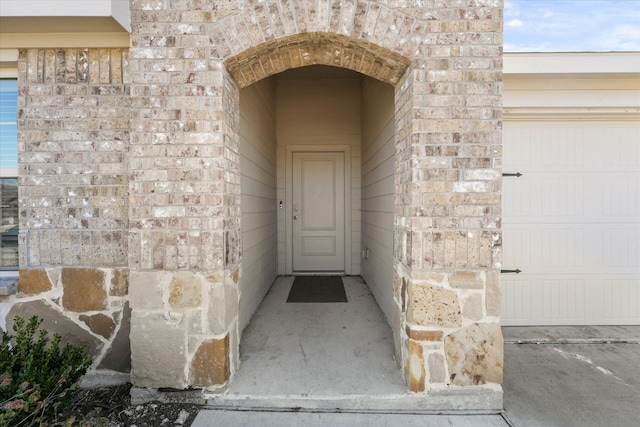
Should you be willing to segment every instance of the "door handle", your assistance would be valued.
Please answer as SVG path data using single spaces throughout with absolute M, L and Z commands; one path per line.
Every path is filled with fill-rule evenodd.
M 296 220 L 298 219 L 298 216 L 296 215 L 294 215 L 293 219 Z

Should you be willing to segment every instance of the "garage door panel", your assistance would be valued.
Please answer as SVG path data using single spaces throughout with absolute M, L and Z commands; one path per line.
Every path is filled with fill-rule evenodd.
M 540 181 L 522 178 L 504 178 L 502 184 L 503 194 L 509 195 L 509 199 L 503 198 L 503 215 L 513 220 L 514 223 L 521 222 L 525 218 L 536 214 L 539 209 L 538 205 L 532 204 L 532 194 L 539 194 L 542 190 L 534 187 Z
M 563 269 L 570 268 L 583 268 L 585 256 L 585 238 L 584 231 L 579 228 L 564 228 L 562 229 L 545 229 L 542 233 L 541 250 L 543 254 L 542 263 L 542 268 L 559 268 Z
M 586 284 L 584 280 L 567 278 L 556 280 L 542 280 L 543 316 L 547 318 L 568 318 L 572 319 L 577 318 L 583 318 L 585 315 L 585 290 Z
M 523 277 L 502 277 L 503 297 L 503 325 L 567 325 L 588 324 L 611 325 L 636 325 L 640 317 L 640 278 L 622 275 L 618 277 L 574 275 L 561 276 L 556 280 L 545 280 L 545 275 L 531 275 L 527 278 Z M 589 323 L 584 322 L 587 318 Z
M 606 170 L 611 170 L 637 172 L 640 167 L 640 137 L 640 128 L 637 124 L 630 124 L 610 125 L 605 128 L 606 136 L 604 142 L 605 150 L 601 150 L 600 157 L 601 166 Z
M 640 130 L 639 124 L 627 123 L 619 123 L 523 122 L 519 123 L 507 122 L 504 131 L 503 164 L 507 169 L 518 168 L 522 172 L 566 172 L 579 171 L 600 172 L 620 171 L 637 172 L 640 165 Z
M 640 225 L 628 224 L 591 224 L 578 223 L 574 224 L 529 224 L 507 225 L 503 227 L 503 265 L 505 269 L 520 269 L 525 274 L 546 275 L 589 272 L 591 274 L 637 274 L 640 269 Z
M 604 249 L 604 265 L 607 267 L 627 267 L 640 269 L 640 228 L 632 228 L 609 228 L 603 231 Z
M 616 219 L 617 216 L 620 221 L 628 221 L 629 217 L 634 218 L 640 217 L 640 174 L 616 174 L 602 177 L 602 195 L 603 203 L 600 205 L 602 214 L 609 220 Z
M 576 176 L 548 176 L 542 178 L 542 215 L 547 216 L 562 216 L 581 217 L 585 211 L 585 203 L 588 199 L 585 195 L 585 178 Z
M 604 317 L 614 320 L 629 318 L 640 318 L 640 278 L 634 278 L 623 279 L 613 279 L 605 280 L 602 295 L 604 303 Z M 629 303 L 631 300 L 632 304 Z
M 568 277 L 556 280 L 545 280 L 543 276 L 532 275 L 529 279 L 521 278 L 502 278 L 504 311 L 503 324 L 509 325 L 556 324 L 575 324 L 579 319 L 583 319 L 588 308 L 585 303 L 586 295 L 589 291 L 589 283 L 582 277 Z
M 630 217 L 640 217 L 640 173 L 637 177 L 638 182 L 628 176 L 613 176 L 601 173 L 528 173 L 519 178 L 507 177 L 503 178 L 503 213 L 507 223 L 517 224 L 595 222 L 628 222 Z
M 533 281 L 529 279 L 524 279 L 512 276 L 510 277 L 503 277 L 501 281 L 502 291 L 503 323 L 508 325 L 510 321 L 513 324 L 526 324 L 532 318 L 538 318 L 543 314 L 541 309 L 536 313 L 536 308 L 542 307 L 541 301 L 536 301 L 540 295 L 534 288 Z
M 503 268 L 510 270 L 521 269 L 521 274 L 503 274 L 503 322 L 510 325 L 595 324 L 640 324 L 640 125 L 627 123 L 509 122 L 505 124 L 503 171 L 524 174 L 520 178 L 508 177 L 503 178 Z
M 503 229 L 503 264 L 506 269 L 515 269 L 516 265 L 521 270 L 527 270 L 536 264 L 536 260 L 532 260 L 532 256 L 537 253 L 534 247 L 534 241 L 531 230 L 527 228 L 511 228 L 509 229 Z M 508 246 L 505 242 L 509 242 Z
M 548 128 L 542 130 L 541 147 L 541 151 L 542 157 L 541 162 L 537 164 L 548 170 L 573 170 L 578 169 L 582 171 L 590 159 L 584 154 L 589 152 L 589 145 L 594 141 L 590 141 L 582 128 L 570 126 L 556 129 Z

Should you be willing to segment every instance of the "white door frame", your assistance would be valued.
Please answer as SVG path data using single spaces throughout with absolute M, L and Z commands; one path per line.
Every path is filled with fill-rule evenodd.
M 351 268 L 351 251 L 352 247 L 351 224 L 352 219 L 351 202 L 351 166 L 350 145 L 286 145 L 285 169 L 286 173 L 285 184 L 286 189 L 285 196 L 285 256 L 286 254 L 285 266 L 286 274 L 290 275 L 293 274 L 293 255 L 292 251 L 293 245 L 293 157 L 293 152 L 342 152 L 344 155 L 344 169 L 345 187 L 344 192 L 345 224 L 344 230 L 345 254 L 345 274 L 349 275 L 352 273 Z

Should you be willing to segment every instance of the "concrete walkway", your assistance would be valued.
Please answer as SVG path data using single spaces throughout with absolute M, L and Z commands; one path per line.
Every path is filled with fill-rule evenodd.
M 392 332 L 362 279 L 355 277 L 343 278 L 349 303 L 323 304 L 285 304 L 293 277 L 282 277 L 277 280 L 243 335 L 241 350 L 241 367 L 226 394 L 207 401 L 209 408 L 199 413 L 192 426 L 391 426 L 524 426 L 601 426 L 622 427 L 640 426 L 640 327 L 594 327 L 504 328 L 505 350 L 504 410 L 487 410 L 493 403 L 462 394 L 454 396 L 463 406 L 476 405 L 479 410 L 470 412 L 440 411 L 452 395 L 432 391 L 428 399 L 407 393 L 402 376 L 393 361 Z
M 601 427 L 640 427 L 640 326 L 614 327 L 591 326 L 586 327 L 559 327 L 503 328 L 505 339 L 504 404 L 506 415 L 515 426 L 538 427 Z
M 477 415 L 473 416 L 457 415 L 424 415 L 388 414 L 337 413 L 277 412 L 208 410 L 200 412 L 191 427 L 223 426 L 228 427 L 232 426 L 289 427 L 369 427 L 373 426 L 380 427 L 487 427 L 508 427 L 507 423 L 498 415 Z

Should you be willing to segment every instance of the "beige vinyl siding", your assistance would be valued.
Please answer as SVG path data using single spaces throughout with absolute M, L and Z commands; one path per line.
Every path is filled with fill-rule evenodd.
M 323 66 L 315 66 L 290 70 L 278 75 L 276 94 L 277 116 L 278 164 L 278 200 L 286 201 L 286 191 L 285 187 L 287 168 L 286 149 L 287 145 L 313 145 L 318 146 L 349 145 L 351 158 L 347 160 L 351 166 L 350 211 L 346 219 L 349 223 L 350 235 L 344 237 L 351 240 L 350 265 L 346 265 L 347 274 L 360 275 L 360 183 L 361 179 L 360 162 L 360 89 L 361 75 L 347 70 Z M 286 235 L 285 209 L 278 209 L 278 274 L 286 274 Z
M 394 87 L 370 78 L 365 78 L 362 85 L 362 249 L 369 249 L 369 258 L 362 260 L 362 275 L 388 320 L 393 319 L 393 226 L 394 204 L 394 117 Z
M 276 210 L 276 164 L 274 79 L 265 79 L 241 90 L 240 95 L 240 156 L 241 178 L 241 225 L 243 241 L 243 251 L 242 274 L 239 285 L 241 294 L 239 324 L 240 330 L 244 329 L 276 277 L 276 247 L 277 243 Z

